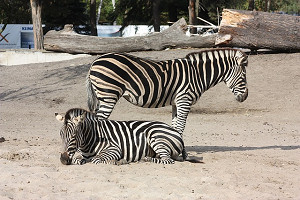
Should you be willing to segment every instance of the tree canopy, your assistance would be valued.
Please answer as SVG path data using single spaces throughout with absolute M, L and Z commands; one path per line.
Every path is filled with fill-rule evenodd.
M 90 0 L 43 0 L 42 13 L 42 23 L 45 24 L 48 29 L 58 28 L 62 28 L 65 24 L 70 23 L 75 25 L 75 27 L 79 25 L 89 25 L 89 18 Z M 115 21 L 119 24 L 125 25 L 132 24 L 153 24 L 152 9 L 152 3 L 154 0 L 116 0 L 116 8 L 114 9 L 110 0 L 103 0 L 101 14 L 99 21 L 99 24 L 111 24 Z M 18 0 L 2 0 L 0 7 L 0 23 L 4 24 L 8 23 L 12 24 L 17 23 L 32 23 L 30 1 Z M 243 9 L 248 10 L 249 0 L 198 0 L 195 2 L 199 2 L 198 8 L 200 17 L 207 18 L 212 22 L 217 22 L 217 8 L 218 8 L 220 15 L 223 8 Z M 186 21 L 188 18 L 188 6 L 189 0 L 155 0 L 161 2 L 159 4 L 160 18 L 161 24 L 166 24 L 171 21 L 173 22 L 181 17 L 185 17 Z M 299 0 L 255 0 L 255 9 L 259 11 L 264 11 L 268 1 L 270 4 L 268 9 L 272 12 L 282 12 L 290 14 L 300 14 L 300 9 Z M 101 0 L 96 0 L 96 6 L 98 7 Z

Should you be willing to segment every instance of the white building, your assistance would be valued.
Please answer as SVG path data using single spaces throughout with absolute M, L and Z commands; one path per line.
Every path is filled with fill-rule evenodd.
M 8 24 L 5 29 L 1 34 L 0 32 L 0 49 L 9 49 L 30 48 L 34 48 L 33 29 L 33 25 L 31 24 Z M 1 30 L 4 25 L 5 24 L 0 24 L 0 28 Z

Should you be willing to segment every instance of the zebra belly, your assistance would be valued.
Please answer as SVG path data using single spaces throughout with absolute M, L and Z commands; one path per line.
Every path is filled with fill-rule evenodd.
M 147 100 L 147 96 L 145 95 L 138 96 L 134 95 L 131 93 L 127 91 L 123 94 L 123 96 L 126 100 L 134 105 L 145 108 L 155 108 L 164 107 L 170 105 L 174 105 L 174 100 L 172 101 L 170 97 L 168 98 L 160 98 L 152 99 L 145 101 L 146 98 Z

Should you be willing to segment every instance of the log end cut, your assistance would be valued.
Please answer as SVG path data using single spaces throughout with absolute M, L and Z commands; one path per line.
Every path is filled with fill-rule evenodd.
M 254 19 L 254 15 L 252 15 L 248 13 L 247 14 L 240 11 L 239 12 L 234 10 L 226 9 L 224 9 L 222 15 L 222 20 L 220 26 L 221 27 L 226 26 L 237 27 L 242 28 L 243 26 L 243 22 L 245 21 Z

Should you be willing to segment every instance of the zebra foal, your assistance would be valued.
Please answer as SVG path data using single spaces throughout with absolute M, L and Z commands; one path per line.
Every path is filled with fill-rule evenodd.
M 246 77 L 247 56 L 241 50 L 231 49 L 212 49 L 194 53 L 188 54 L 185 58 L 156 62 L 121 53 L 111 53 L 103 55 L 98 58 L 92 63 L 87 79 L 88 105 L 90 111 L 95 112 L 100 119 L 107 119 L 110 115 L 116 103 L 122 96 L 131 103 L 140 107 L 151 108 L 163 107 L 168 105 L 172 105 L 172 126 L 181 133 L 183 133 L 185 126 L 188 114 L 192 105 L 196 103 L 204 92 L 215 85 L 220 82 L 225 82 L 235 96 L 237 101 L 242 102 L 247 99 L 248 91 Z
M 62 115 L 56 114 L 56 119 L 64 123 L 60 131 L 60 133 L 64 147 L 64 151 L 61 155 L 60 161 L 65 165 L 76 164 L 80 165 L 89 162 L 95 163 L 118 164 L 116 165 L 142 160 L 150 162 L 166 164 L 173 164 L 174 162 L 184 150 L 184 144 L 181 135 L 174 129 L 168 125 L 162 122 L 140 121 L 122 121 L 104 120 L 96 118 L 95 114 L 85 110 L 75 108 L 69 110 L 64 116 Z M 81 158 L 73 158 L 76 152 L 81 153 Z M 187 154 L 183 153 L 183 160 L 185 160 Z

